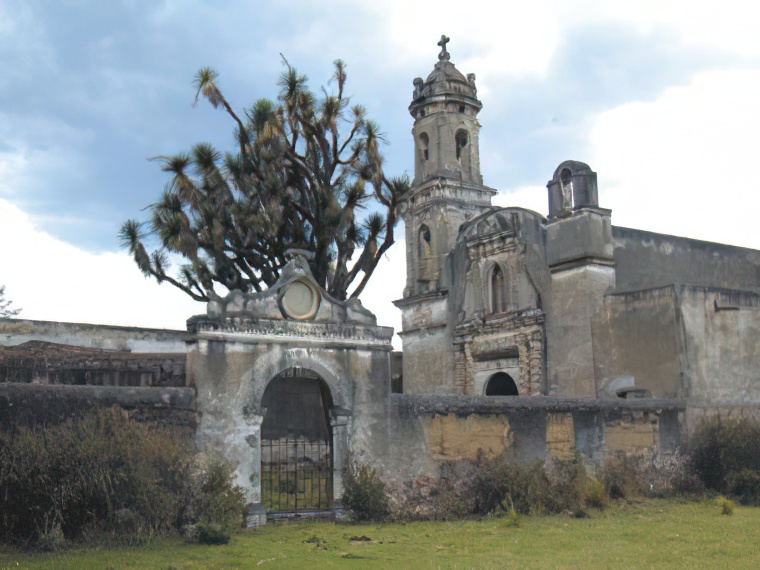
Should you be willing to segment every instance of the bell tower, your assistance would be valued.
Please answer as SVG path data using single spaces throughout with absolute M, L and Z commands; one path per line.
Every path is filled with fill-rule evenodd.
M 449 277 L 445 269 L 447 256 L 454 248 L 459 229 L 465 222 L 489 209 L 492 197 L 496 191 L 483 185 L 479 156 L 479 124 L 476 118 L 483 104 L 478 100 L 474 74 L 462 75 L 451 62 L 447 46 L 450 40 L 444 34 L 439 41 L 440 53 L 432 71 L 425 80 L 416 77 L 409 111 L 414 120 L 412 131 L 414 142 L 414 180 L 411 188 L 400 207 L 405 226 L 407 277 L 403 298 L 394 303 L 402 310 L 402 323 L 404 391 L 408 393 L 458 393 L 454 385 L 452 335 L 448 303 Z
M 479 156 L 479 124 L 477 116 L 483 104 L 478 100 L 474 74 L 462 75 L 451 62 L 447 46 L 450 39 L 444 35 L 438 43 L 440 50 L 437 62 L 426 80 L 414 79 L 413 99 L 408 109 L 414 120 L 412 129 L 415 151 L 415 173 L 412 188 L 402 207 L 407 246 L 407 284 L 404 294 L 405 299 L 447 288 L 441 281 L 442 268 L 446 257 L 454 246 L 459 226 L 491 206 L 491 197 L 497 192 L 483 185 Z

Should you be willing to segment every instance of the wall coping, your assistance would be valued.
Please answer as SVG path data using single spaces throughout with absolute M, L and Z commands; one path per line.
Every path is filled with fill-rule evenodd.
M 524 410 L 543 410 L 549 412 L 564 412 L 613 410 L 630 411 L 649 411 L 657 413 L 667 410 L 681 411 L 687 409 L 687 401 L 678 399 L 642 398 L 620 399 L 572 398 L 552 396 L 444 396 L 391 394 L 392 413 L 399 415 L 411 416 L 455 414 L 459 416 L 498 414 Z

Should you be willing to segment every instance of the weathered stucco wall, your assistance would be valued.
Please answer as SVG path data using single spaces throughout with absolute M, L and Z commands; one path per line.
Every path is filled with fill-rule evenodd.
M 599 309 L 605 294 L 614 284 L 615 276 L 613 268 L 595 265 L 587 265 L 559 272 L 552 275 L 552 295 L 546 318 L 548 387 L 548 394 L 577 397 L 596 397 L 596 389 L 594 381 L 594 357 L 591 319 Z
M 681 378 L 681 364 L 680 357 L 683 353 L 683 333 L 679 315 L 677 295 L 673 286 L 624 294 L 612 294 L 604 297 L 604 305 L 593 321 L 594 363 L 598 396 L 603 397 L 615 397 L 612 384 L 617 378 L 632 376 L 635 387 L 649 390 L 653 397 L 674 398 L 685 396 Z
M 617 289 L 623 291 L 658 287 L 675 284 L 684 284 L 750 291 L 758 289 L 760 282 L 760 251 L 691 239 L 660 234 L 627 228 L 613 227 L 614 254 L 617 273 L 616 277 Z
M 685 381 L 690 404 L 698 406 L 709 405 L 717 407 L 752 404 L 760 406 L 760 295 L 681 286 L 678 290 L 682 318 L 684 325 L 686 353 Z
M 605 297 L 604 308 L 594 319 L 595 366 L 599 396 L 610 397 L 609 388 L 617 378 L 632 376 L 635 387 L 649 390 L 653 397 L 688 398 L 689 405 L 720 407 L 751 404 L 760 406 L 760 369 L 757 364 L 760 360 L 760 294 L 687 286 L 670 286 L 636 292 L 611 294 Z
M 402 310 L 403 331 L 401 335 L 404 347 L 402 364 L 404 381 L 404 392 L 411 394 L 455 394 L 454 379 L 454 362 L 451 333 L 447 327 L 448 317 L 446 297 L 433 294 L 430 298 L 407 305 L 405 301 L 397 301 Z

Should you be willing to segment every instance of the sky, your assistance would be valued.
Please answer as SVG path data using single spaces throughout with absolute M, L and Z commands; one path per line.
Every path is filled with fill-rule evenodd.
M 233 147 L 230 118 L 202 101 L 193 107 L 193 76 L 201 67 L 214 66 L 226 97 L 238 111 L 262 97 L 275 98 L 283 56 L 319 89 L 330 77 L 333 59 L 342 58 L 348 65 L 347 93 L 379 123 L 389 144 L 384 150 L 389 174 L 413 173 L 412 119 L 408 112 L 414 77 L 427 77 L 437 59 L 439 37 L 448 34 L 451 60 L 463 74 L 475 73 L 483 109 L 479 115 L 481 168 L 485 184 L 499 191 L 494 204 L 525 207 L 547 214 L 546 184 L 558 164 L 567 159 L 586 161 L 598 174 L 600 206 L 612 209 L 612 224 L 760 249 L 756 215 L 760 208 L 760 178 L 757 172 L 760 125 L 760 3 L 745 1 L 502 1 L 331 0 L 231 1 L 153 0 L 0 0 L 0 282 L 22 318 L 182 329 L 187 318 L 206 309 L 173 287 L 145 279 L 120 245 L 117 232 L 124 219 L 147 217 L 144 209 L 158 199 L 168 179 L 151 157 L 181 152 L 202 141 L 226 150 Z M 361 299 L 382 324 L 400 328 L 400 314 L 390 302 L 402 296 L 405 268 L 403 242 L 391 249 Z

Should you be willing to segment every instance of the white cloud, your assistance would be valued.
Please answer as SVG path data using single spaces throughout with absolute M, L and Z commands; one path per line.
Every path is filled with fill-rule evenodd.
M 644 33 L 648 32 L 655 26 L 662 26 L 670 30 L 682 41 L 688 44 L 716 48 L 720 50 L 751 56 L 760 55 L 760 43 L 757 39 L 757 23 L 760 19 L 760 4 L 743 0 L 724 0 L 718 4 L 711 2 L 696 2 L 692 0 L 638 0 L 634 2 L 619 2 L 595 1 L 583 2 L 588 8 L 587 15 L 597 20 L 615 19 L 637 27 Z
M 546 187 L 538 186 L 523 186 L 516 188 L 511 188 L 500 191 L 498 195 L 494 196 L 492 202 L 494 206 L 511 207 L 519 207 L 534 211 L 546 216 L 548 212 L 548 196 Z
M 413 58 L 416 67 L 429 65 L 437 53 L 435 43 L 444 33 L 452 39 L 449 49 L 458 68 L 464 73 L 476 70 L 483 79 L 478 83 L 483 95 L 488 95 L 488 78 L 506 74 L 544 74 L 554 52 L 559 35 L 557 14 L 548 8 L 552 3 L 547 1 L 481 2 L 476 1 L 463 4 L 457 0 L 441 0 L 434 3 L 401 0 L 390 2 L 386 27 L 393 49 L 393 61 L 406 62 Z
M 758 144 L 756 133 L 760 131 L 760 70 L 731 70 L 707 72 L 697 75 L 689 86 L 669 89 L 658 100 L 648 103 L 630 103 L 601 114 L 591 134 L 593 149 L 588 163 L 599 173 L 600 204 L 613 209 L 613 224 L 756 248 L 760 248 L 760 235 L 747 215 L 760 209 L 760 182 L 756 173 Z
M 184 329 L 187 317 L 206 311 L 204 305 L 193 301 L 183 293 L 167 285 L 159 285 L 144 278 L 126 253 L 90 253 L 58 240 L 36 228 L 26 214 L 5 200 L 0 199 L 0 282 L 6 284 L 6 297 L 13 301 L 14 308 L 24 309 L 18 317 L 29 319 L 179 329 Z

